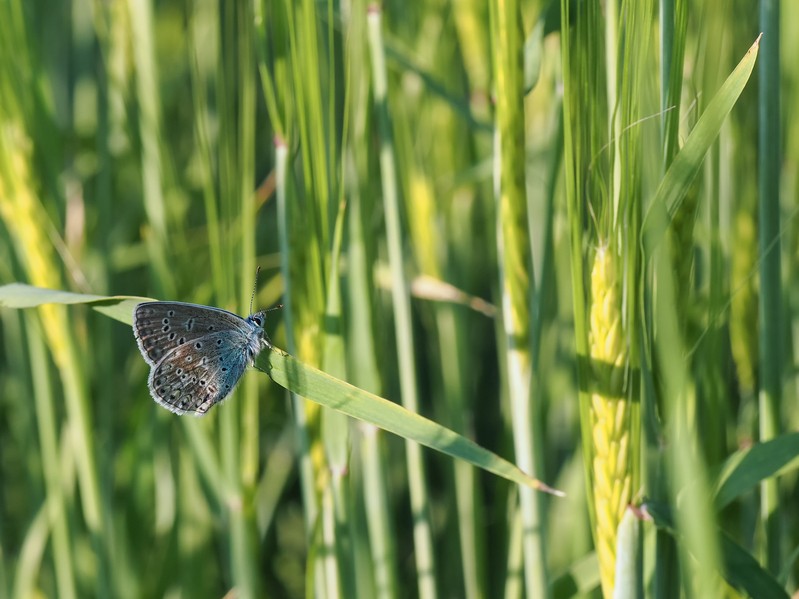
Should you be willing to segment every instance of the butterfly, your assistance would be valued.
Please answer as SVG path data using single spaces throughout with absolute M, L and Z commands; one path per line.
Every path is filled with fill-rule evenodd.
M 175 413 L 202 415 L 231 394 L 247 367 L 264 348 L 273 348 L 263 329 L 267 311 L 260 311 L 245 318 L 218 308 L 188 303 L 155 301 L 138 304 L 134 310 L 133 329 L 137 344 L 145 360 L 151 367 L 148 382 L 150 393 L 156 402 Z

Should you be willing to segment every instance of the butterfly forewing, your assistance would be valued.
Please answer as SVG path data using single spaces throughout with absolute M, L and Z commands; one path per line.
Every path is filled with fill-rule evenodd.
M 171 350 L 152 368 L 148 383 L 154 397 L 158 403 L 178 414 L 192 413 L 203 414 L 211 407 L 222 400 L 231 393 L 246 368 L 247 362 L 246 356 L 242 349 L 246 341 L 246 336 L 238 332 L 224 331 L 210 334 Z
M 236 330 L 241 331 L 246 330 L 247 324 L 245 320 L 234 314 L 220 309 L 198 305 L 176 302 L 147 302 L 138 305 L 134 312 L 134 331 L 141 352 L 150 365 L 154 366 L 168 353 L 179 346 L 215 332 Z

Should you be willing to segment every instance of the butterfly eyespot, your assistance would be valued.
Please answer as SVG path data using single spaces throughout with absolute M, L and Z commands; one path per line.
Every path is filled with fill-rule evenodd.
M 191 362 L 193 359 L 191 355 L 187 356 L 186 355 L 186 360 L 187 362 Z
M 227 370 L 227 367 L 222 367 L 221 371 L 223 372 L 227 372 L 228 368 Z
M 164 332 L 168 332 L 170 329 L 169 325 L 165 325 L 162 327 L 162 331 Z
M 201 386 L 205 386 L 206 385 L 206 381 L 203 379 L 202 378 L 199 382 L 199 383 Z
M 173 317 L 175 313 L 174 310 L 169 310 L 167 314 L 169 317 Z
M 168 337 L 170 341 L 175 339 L 176 337 L 176 333 L 172 332 L 173 333 L 170 333 Z
M 221 346 L 223 342 L 222 339 L 218 339 L 217 341 L 217 345 L 220 346 Z
M 202 346 L 201 342 L 196 342 L 195 344 L 195 348 L 197 349 L 201 349 L 202 347 Z
M 176 372 L 177 375 L 181 375 L 183 373 L 183 369 L 181 368 L 177 368 L 175 372 Z
M 214 326 L 213 325 L 209 325 L 207 330 L 209 331 L 213 331 L 214 330 Z
M 179 341 L 178 339 L 178 344 L 181 345 L 184 343 L 185 343 L 185 337 L 180 337 Z
M 189 318 L 189 319 L 186 323 L 186 330 L 190 331 L 192 328 L 194 324 L 195 320 L 194 318 Z
M 162 321 L 164 325 L 168 325 L 169 324 L 169 320 L 168 318 L 164 318 L 163 321 Z
M 183 381 L 186 381 L 188 377 L 188 375 L 187 374 L 183 374 L 181 377 L 182 382 Z

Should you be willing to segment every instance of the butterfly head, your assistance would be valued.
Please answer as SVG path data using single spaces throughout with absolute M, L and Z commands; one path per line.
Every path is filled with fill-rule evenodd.
M 266 311 L 259 311 L 251 315 L 246 319 L 255 326 L 258 331 L 259 328 L 262 333 L 266 318 Z

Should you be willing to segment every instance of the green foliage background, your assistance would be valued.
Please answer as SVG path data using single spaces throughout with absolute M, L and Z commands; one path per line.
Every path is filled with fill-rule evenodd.
M 442 423 L 568 494 L 558 499 L 536 493 L 287 393 L 259 372 L 249 372 L 233 397 L 203 419 L 179 418 L 155 406 L 146 389 L 147 371 L 130 329 L 82 305 L 0 310 L 0 597 L 543 597 L 600 596 L 585 397 L 592 383 L 585 365 L 591 259 L 609 241 L 627 265 L 624 286 L 634 412 L 635 517 L 623 520 L 616 578 L 620 596 L 787 596 L 797 591 L 799 548 L 799 414 L 796 407 L 797 201 L 799 197 L 799 4 L 771 2 L 552 2 L 347 2 L 4 0 L 0 5 L 0 280 L 91 294 L 144 296 L 206 304 L 246 313 L 257 267 L 262 268 L 254 306 L 286 305 L 266 323 L 272 340 L 299 360 Z M 739 97 L 722 85 L 761 33 L 765 30 L 755 70 Z M 711 137 L 678 154 L 703 115 Z M 615 228 L 613 201 L 622 202 L 633 228 Z M 646 236 L 662 224 L 663 244 Z

